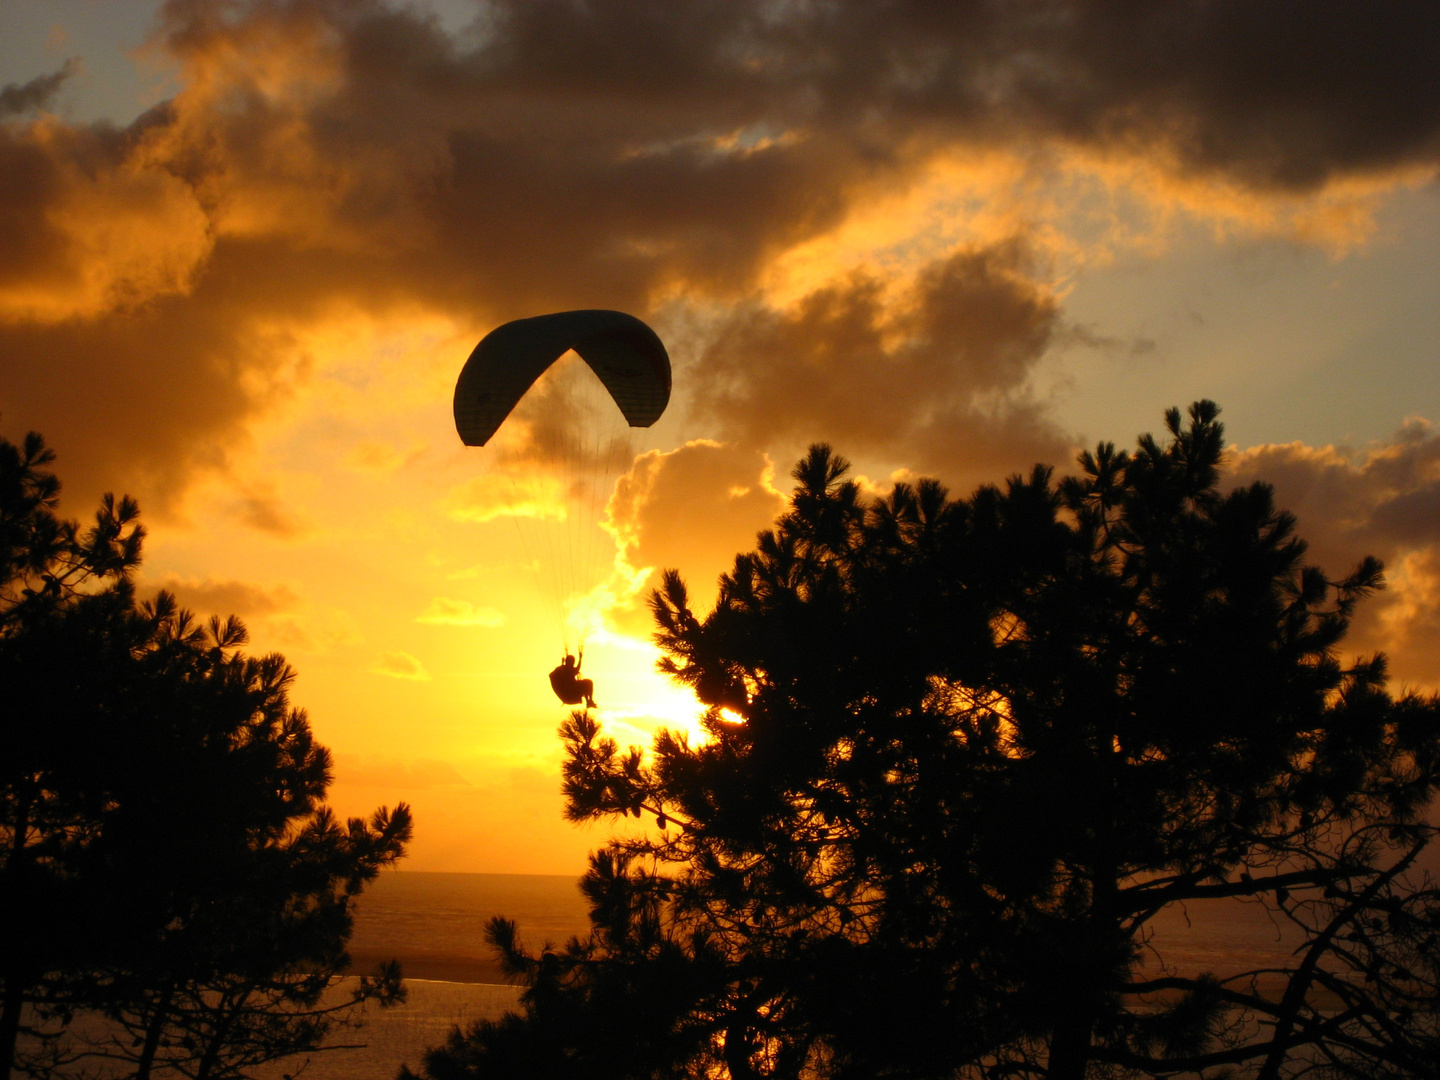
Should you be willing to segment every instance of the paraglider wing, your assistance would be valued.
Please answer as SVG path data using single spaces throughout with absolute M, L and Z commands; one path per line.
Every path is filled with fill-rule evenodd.
M 573 349 L 597 375 L 631 427 L 647 427 L 657 421 L 668 403 L 671 389 L 670 362 L 662 341 L 643 321 L 621 312 L 605 310 L 576 310 L 511 321 L 488 333 L 473 351 L 460 374 L 454 395 L 454 413 L 457 430 L 465 445 L 484 446 L 533 383 L 566 351 Z

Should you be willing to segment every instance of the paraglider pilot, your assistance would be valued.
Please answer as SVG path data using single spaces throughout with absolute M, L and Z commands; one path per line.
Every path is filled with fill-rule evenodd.
M 466 446 L 485 446 L 535 384 L 561 358 L 573 351 L 599 380 L 630 429 L 651 427 L 666 410 L 672 391 L 671 363 L 663 342 L 649 326 L 633 316 L 613 310 L 587 309 L 552 313 L 508 322 L 490 331 L 473 349 L 458 377 L 454 390 L 453 409 L 457 433 Z M 583 647 L 578 660 L 567 652 L 562 663 L 549 674 L 552 688 L 562 703 L 594 709 L 593 682 L 580 677 Z M 566 463 L 591 473 L 599 461 L 587 464 L 583 454 Z M 572 560 L 571 571 L 580 570 L 579 564 Z
M 580 670 L 575 657 L 567 652 L 561 664 L 551 671 L 549 676 L 552 688 L 562 703 L 569 705 L 579 704 L 583 701 L 586 709 L 596 708 L 593 696 L 593 680 L 580 678 Z

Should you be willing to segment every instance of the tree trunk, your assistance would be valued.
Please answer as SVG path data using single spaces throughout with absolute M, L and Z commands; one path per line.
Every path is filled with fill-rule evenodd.
M 150 1022 L 147 1026 L 145 1039 L 138 1062 L 135 1080 L 149 1080 L 152 1068 L 173 996 L 174 988 L 173 984 L 164 989 L 158 999 Z
M 196 1070 L 196 1080 L 209 1080 L 210 1076 L 220 1058 L 220 1054 L 228 1042 L 232 1025 L 240 1014 L 253 989 L 253 982 L 233 995 L 229 992 L 222 992 L 214 1010 L 216 1019 L 211 1038 L 207 1040 L 205 1052 Z
M 4 973 L 3 1004 L 0 1004 L 0 1076 L 8 1077 L 12 1076 L 21 1015 L 25 1003 L 24 986 L 25 981 L 14 971 Z
M 3 1001 L 0 1005 L 0 1078 L 12 1076 L 21 1016 L 25 1002 L 25 991 L 31 987 L 32 981 L 25 972 L 14 968 L 3 972 Z M 29 862 L 27 846 L 29 831 L 29 818 L 33 799 L 27 788 L 22 787 L 17 804 L 10 847 L 4 866 L 11 890 L 18 892 Z M 5 932 L 15 934 L 22 932 L 17 926 L 5 927 Z
M 1048 1080 L 1084 1080 L 1091 1054 L 1091 1042 L 1096 1010 L 1090 1000 L 1077 1000 L 1075 1006 L 1058 1022 L 1052 1035 L 1046 1074 Z M 1091 996 L 1088 988 L 1076 987 L 1077 998 Z
M 1106 733 L 1096 740 L 1102 748 L 1095 761 L 1098 777 L 1094 790 L 1098 821 L 1102 823 L 1090 843 L 1088 876 L 1091 891 L 1089 911 L 1080 930 L 1072 963 L 1065 965 L 1069 976 L 1068 1005 L 1056 1020 L 1050 1043 L 1046 1080 L 1084 1080 L 1092 1056 L 1093 1039 L 1106 993 L 1114 987 L 1114 945 L 1119 923 L 1119 894 L 1117 860 L 1111 841 L 1119 812 L 1115 802 L 1116 777 L 1121 765 L 1121 753 L 1113 733 Z

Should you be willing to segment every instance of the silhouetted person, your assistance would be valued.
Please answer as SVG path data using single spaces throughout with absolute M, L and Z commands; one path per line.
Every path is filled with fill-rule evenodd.
M 592 680 L 579 678 L 580 670 L 574 656 L 567 653 L 561 664 L 551 671 L 549 676 L 552 688 L 559 699 L 567 705 L 579 704 L 583 701 L 587 709 L 595 708 Z

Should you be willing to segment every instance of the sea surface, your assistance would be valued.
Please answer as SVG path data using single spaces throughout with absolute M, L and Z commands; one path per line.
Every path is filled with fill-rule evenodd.
M 403 1063 L 418 1070 L 425 1049 L 443 1043 L 451 1029 L 518 1008 L 519 989 L 508 983 L 484 937 L 484 926 L 493 916 L 501 915 L 518 922 L 521 941 L 534 952 L 547 944 L 559 945 L 587 930 L 587 908 L 576 879 L 568 876 L 441 873 L 390 871 L 368 886 L 355 906 L 355 927 L 349 948 L 354 972 L 363 973 L 390 959 L 401 962 L 408 996 L 404 1005 L 368 1010 L 363 1028 L 335 1031 L 331 1041 L 364 1047 L 328 1050 L 305 1061 L 295 1057 L 256 1074 L 268 1080 L 282 1080 L 288 1074 L 299 1080 L 393 1080 Z
M 407 978 L 467 983 L 501 983 L 505 980 L 484 937 L 484 925 L 497 914 L 518 922 L 522 941 L 534 950 L 547 942 L 558 945 L 588 929 L 587 905 L 578 889 L 578 878 L 559 876 L 389 871 L 370 884 L 355 903 L 355 927 L 349 950 L 357 971 L 364 971 L 385 960 L 400 959 Z

